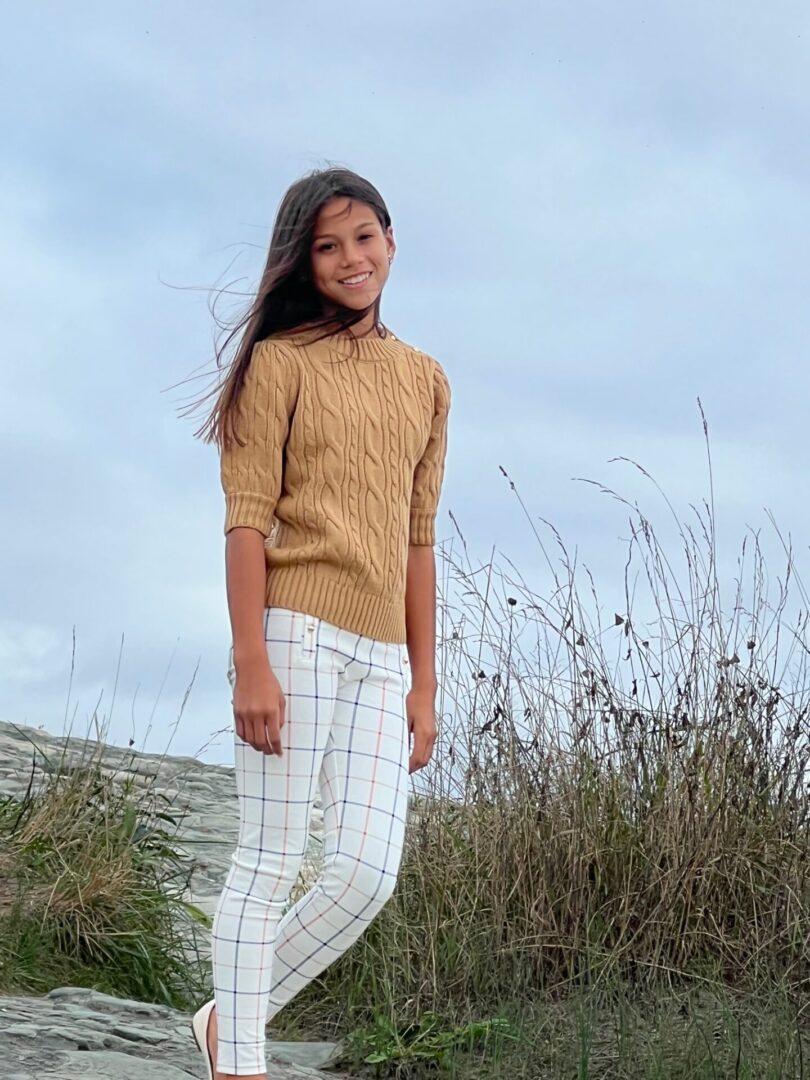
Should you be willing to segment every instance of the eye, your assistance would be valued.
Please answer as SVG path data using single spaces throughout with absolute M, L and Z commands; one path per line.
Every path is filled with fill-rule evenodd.
M 325 242 L 327 243 L 322 244 L 317 247 L 317 252 L 325 252 L 330 249 L 334 247 L 334 244 L 330 242 Z M 361 234 L 359 238 L 360 240 L 371 239 L 373 238 L 373 234 L 367 234 Z

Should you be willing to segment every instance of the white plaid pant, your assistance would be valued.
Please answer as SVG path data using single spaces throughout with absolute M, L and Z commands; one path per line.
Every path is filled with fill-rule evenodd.
M 256 750 L 234 733 L 236 777 L 240 808 L 240 835 L 212 924 L 212 964 L 218 1027 L 218 1070 L 236 1075 L 265 1072 L 265 1027 L 268 1019 L 356 941 L 393 892 L 400 863 L 407 810 L 409 742 L 405 709 L 407 646 L 383 642 L 348 631 L 319 618 L 278 607 L 265 608 L 265 636 L 269 660 L 286 698 L 281 757 Z M 281 917 L 304 857 L 316 785 L 320 788 L 324 829 L 324 862 L 318 881 Z

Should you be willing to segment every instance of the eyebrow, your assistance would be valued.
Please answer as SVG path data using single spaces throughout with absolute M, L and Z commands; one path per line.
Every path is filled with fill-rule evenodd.
M 313 238 L 313 242 L 334 236 L 335 235 L 326 233 L 324 234 L 318 234 Z M 359 229 L 373 227 L 374 223 L 373 221 L 367 221 L 360 224 L 355 228 Z

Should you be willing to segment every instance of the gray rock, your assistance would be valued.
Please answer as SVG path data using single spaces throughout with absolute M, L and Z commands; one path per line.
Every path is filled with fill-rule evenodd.
M 133 1025 L 115 1023 L 110 1025 L 110 1030 L 112 1034 L 134 1042 L 144 1042 L 154 1045 L 158 1045 L 170 1037 L 167 1033 L 160 1033 L 141 1027 L 136 1027 Z
M 196 1074 L 164 1062 L 145 1063 L 141 1060 L 113 1051 L 105 1051 L 91 1056 L 81 1052 L 71 1052 L 65 1055 L 54 1071 L 47 1073 L 49 1080 L 103 1080 L 108 1077 L 117 1080 L 187 1080 Z
M 125 1011 L 133 1015 L 151 1017 L 170 1015 L 172 1011 L 170 1007 L 156 1003 L 141 1002 L 113 996 L 91 988 L 75 987 L 62 987 L 53 989 L 44 996 L 52 1000 L 60 1001 L 68 1001 L 73 1009 L 80 1008 L 72 1003 L 76 1001 L 82 1001 L 91 1006 L 93 1015 L 106 1010 L 118 1013 Z
M 269 1052 L 272 1060 L 305 1066 L 315 1070 L 333 1067 L 339 1057 L 342 1047 L 342 1043 L 322 1042 L 292 1042 L 272 1041 L 269 1045 Z
M 190 1029 L 191 1015 L 161 1005 L 148 1022 L 134 1025 L 130 1018 L 138 1003 L 89 990 L 80 992 L 75 988 L 61 988 L 43 996 L 0 996 L 0 1061 L 15 1071 L 10 1074 L 0 1069 L 4 1080 L 103 1080 L 178 1080 L 206 1076 L 205 1064 Z M 337 1059 L 340 1044 L 310 1042 L 294 1043 L 267 1041 L 268 1075 L 275 1080 L 339 1080 L 339 1073 L 322 1071 Z M 84 1001 L 82 1008 L 75 1007 L 76 996 Z

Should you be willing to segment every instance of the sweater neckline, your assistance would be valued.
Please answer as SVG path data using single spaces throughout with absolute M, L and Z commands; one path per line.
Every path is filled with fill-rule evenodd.
M 334 334 L 316 341 L 311 341 L 312 331 L 299 331 L 284 334 L 280 339 L 298 346 L 331 349 L 343 356 L 358 358 L 362 360 L 378 361 L 400 357 L 403 351 L 403 344 L 389 329 L 385 337 L 373 336 L 358 337 L 352 340 L 348 334 Z

